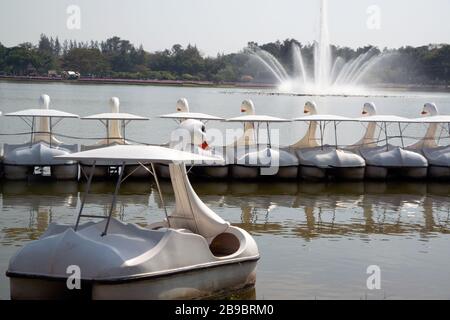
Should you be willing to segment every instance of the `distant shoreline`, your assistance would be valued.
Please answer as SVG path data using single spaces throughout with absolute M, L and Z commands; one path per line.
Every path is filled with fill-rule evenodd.
M 154 79 L 150 80 L 132 79 L 97 78 L 89 78 L 85 77 L 75 80 L 65 80 L 59 77 L 58 78 L 42 76 L 4 76 L 0 75 L 0 81 L 15 82 L 48 82 L 74 84 L 87 84 L 106 85 L 110 84 L 125 85 L 138 85 L 161 86 L 193 87 L 220 88 L 259 89 L 275 89 L 279 86 L 275 84 L 231 82 L 216 83 L 209 81 L 197 81 L 175 80 L 158 80 Z M 427 84 L 423 85 L 411 84 L 380 84 L 372 86 L 372 89 L 387 90 L 421 91 L 450 92 L 450 85 L 435 85 Z
M 209 81 L 197 81 L 175 80 L 158 80 L 154 79 L 150 80 L 132 79 L 97 78 L 92 78 L 82 77 L 76 80 L 65 80 L 59 77 L 58 78 L 42 76 L 0 76 L 0 81 L 23 82 L 52 82 L 57 83 L 80 84 L 108 84 L 131 85 L 140 85 L 163 86 L 201 87 L 226 88 L 244 88 L 267 89 L 273 89 L 278 86 L 274 84 L 230 82 L 216 83 Z

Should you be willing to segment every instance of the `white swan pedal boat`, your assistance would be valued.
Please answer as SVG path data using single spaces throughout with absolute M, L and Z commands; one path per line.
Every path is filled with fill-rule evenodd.
M 230 167 L 230 174 L 233 179 L 254 179 L 258 178 L 277 179 L 296 179 L 298 175 L 298 167 L 299 163 L 296 156 L 278 146 L 273 146 L 271 140 L 270 124 L 275 123 L 283 123 L 290 122 L 291 120 L 265 115 L 247 114 L 242 116 L 231 118 L 225 121 L 232 122 L 242 123 L 244 127 L 244 135 L 233 144 L 223 147 L 223 149 Z M 260 128 L 264 124 L 267 130 L 266 136 L 267 143 L 262 143 Z
M 288 149 L 298 157 L 300 166 L 300 175 L 303 179 L 310 180 L 321 180 L 330 178 L 344 180 L 361 180 L 364 178 L 365 166 L 365 161 L 361 156 L 338 147 L 337 125 L 342 122 L 350 121 L 354 121 L 353 119 L 335 115 L 317 114 L 316 104 L 309 101 L 305 103 L 304 110 L 305 116 L 294 119 L 293 121 L 302 121 L 309 122 L 308 129 L 304 137 L 294 144 Z M 335 145 L 324 145 L 324 134 L 327 125 L 332 123 L 334 125 Z M 320 144 L 317 142 L 316 133 L 318 126 L 320 130 Z
M 236 138 L 233 143 L 217 146 L 210 146 L 206 136 L 206 121 L 223 121 L 223 118 L 201 113 L 194 113 L 189 111 L 189 107 L 186 99 L 179 99 L 176 108 L 177 112 L 159 117 L 179 120 L 179 127 L 172 132 L 170 146 L 175 149 L 192 152 L 198 154 L 224 159 L 224 164 L 207 162 L 194 164 L 188 171 L 194 175 L 203 178 L 224 179 L 228 178 L 237 179 L 277 178 L 288 179 L 296 179 L 298 174 L 298 161 L 296 156 L 276 146 L 272 146 L 269 125 L 275 122 L 289 122 L 289 120 L 263 115 L 255 115 L 255 108 L 252 100 L 244 100 L 239 110 L 246 115 L 229 119 L 225 121 L 243 124 L 244 130 L 242 136 Z M 260 125 L 265 125 L 267 129 L 267 143 L 260 143 Z M 167 168 L 158 164 L 157 169 L 162 177 L 168 177 Z
M 256 115 L 256 109 L 252 100 L 247 99 L 241 102 L 240 112 L 244 115 L 228 119 L 227 122 L 243 123 L 243 134 L 235 138 L 234 142 L 219 147 L 215 147 L 216 152 L 223 154 L 230 168 L 230 178 L 242 180 L 262 178 L 295 179 L 298 175 L 298 159 L 287 151 L 277 146 L 272 146 L 271 139 L 270 124 L 275 123 L 290 122 L 290 120 L 264 115 Z M 267 142 L 266 144 L 261 143 L 260 126 L 266 124 L 267 134 L 266 136 Z
M 81 118 L 81 120 L 94 120 L 99 121 L 105 126 L 106 132 L 106 137 L 92 145 L 81 145 L 81 151 L 90 150 L 115 145 L 126 145 L 131 144 L 126 138 L 126 127 L 133 121 L 147 121 L 149 118 L 128 113 L 120 112 L 120 101 L 118 97 L 111 97 L 109 101 L 110 108 L 110 112 L 86 116 Z M 99 178 L 107 178 L 118 174 L 118 166 L 111 166 L 106 163 L 96 162 L 94 177 Z M 149 172 L 140 166 L 127 166 L 125 169 L 125 176 L 129 176 L 135 178 L 149 178 Z M 89 175 L 93 164 L 89 162 L 84 161 L 80 162 L 81 177 L 87 178 Z
M 176 202 L 174 211 L 166 216 L 165 220 L 145 228 L 129 223 L 123 223 L 111 217 L 123 176 L 119 174 L 109 216 L 83 214 L 84 199 L 75 226 L 61 225 L 52 223 L 40 239 L 27 244 L 11 258 L 7 272 L 12 299 L 58 299 L 79 295 L 94 299 L 168 299 L 204 297 L 252 286 L 255 282 L 257 261 L 259 254 L 256 242 L 247 232 L 226 222 L 204 204 L 194 191 L 186 175 L 184 161 L 207 161 L 216 159 L 158 146 L 134 146 L 120 145 L 76 153 L 62 158 L 67 160 L 92 162 L 94 167 L 97 161 L 119 164 L 123 168 L 127 165 L 151 163 L 151 173 L 155 175 L 153 163 L 168 163 Z M 68 289 L 67 282 L 69 276 L 67 270 L 75 266 L 80 269 L 81 289 Z M 89 222 L 82 224 L 80 220 L 85 217 L 102 219 L 100 222 Z M 86 193 L 88 194 L 94 170 L 91 170 Z M 156 174 L 155 181 L 163 201 Z
M 366 165 L 365 177 L 371 179 L 401 178 L 408 179 L 422 179 L 427 177 L 428 163 L 426 158 L 419 153 L 389 143 L 388 124 L 397 124 L 399 129 L 399 133 L 403 143 L 402 123 L 412 123 L 416 122 L 415 120 L 391 115 L 377 115 L 374 103 L 365 103 L 362 111 L 363 117 L 356 119 L 359 121 L 368 123 L 366 132 L 361 140 L 349 148 L 353 150 L 364 158 Z M 378 145 L 375 136 L 375 131 L 378 123 L 383 124 L 379 126 L 380 132 L 384 130 L 385 140 L 385 145 Z
M 423 138 L 406 149 L 417 152 L 426 158 L 428 162 L 428 177 L 437 180 L 446 180 L 450 179 L 450 146 L 446 145 L 439 145 L 439 141 L 442 137 L 442 133 L 446 131 L 450 134 L 450 116 L 446 115 L 440 115 L 436 104 L 432 103 L 426 103 L 423 108 L 421 113 L 422 117 L 415 119 L 418 123 L 428 124 L 428 127 Z M 440 126 L 440 130 L 439 139 L 437 139 L 437 133 Z
M 180 99 L 177 103 L 177 112 L 159 116 L 159 118 L 175 120 L 179 124 L 176 129 L 172 131 L 170 141 L 167 145 L 178 150 L 185 151 L 200 155 L 213 157 L 219 159 L 219 161 L 211 162 L 198 162 L 192 165 L 189 170 L 190 176 L 208 179 L 226 179 L 228 176 L 228 166 L 225 161 L 222 154 L 209 146 L 206 135 L 206 123 L 209 121 L 223 121 L 224 119 L 219 117 L 203 113 L 193 112 L 189 112 L 188 104 L 186 99 Z M 159 164 L 155 167 L 160 177 L 166 178 L 170 177 L 167 165 Z
M 68 160 L 56 159 L 55 156 L 67 155 L 78 151 L 78 145 L 74 145 L 64 144 L 56 138 L 53 132 L 54 127 L 63 119 L 70 118 L 80 118 L 77 115 L 49 108 L 50 98 L 48 95 L 44 94 L 39 98 L 40 108 L 36 109 L 29 109 L 5 114 L 4 116 L 21 118 L 31 129 L 30 135 L 31 135 L 30 141 L 23 144 L 4 144 L 3 166 L 5 179 L 12 180 L 24 180 L 36 176 L 46 176 L 58 180 L 78 180 L 78 163 L 72 160 Z

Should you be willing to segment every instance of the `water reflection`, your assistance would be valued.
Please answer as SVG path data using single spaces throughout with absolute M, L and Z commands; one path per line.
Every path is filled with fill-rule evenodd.
M 77 203 L 78 189 L 78 184 L 75 182 L 69 182 L 62 184 L 51 183 L 31 184 L 20 181 L 5 181 L 0 186 L 0 192 L 2 196 L 2 213 L 0 217 L 1 233 L 2 233 L 1 244 L 15 244 L 16 241 L 36 240 L 47 228 L 49 223 L 52 221 L 54 208 L 75 208 Z
M 256 235 L 270 234 L 286 237 L 297 237 L 308 241 L 318 238 L 328 238 L 334 240 L 344 237 L 356 237 L 368 242 L 371 235 L 400 236 L 417 236 L 424 240 L 450 231 L 450 205 L 447 196 L 450 192 L 450 184 L 397 182 L 387 183 L 364 182 L 352 183 L 314 183 L 310 182 L 272 183 L 248 183 L 194 182 L 194 188 L 204 201 L 226 219 Z M 9 181 L 0 183 L 1 207 L 1 245 L 18 245 L 26 241 L 35 239 L 44 232 L 52 220 L 68 223 L 74 222 L 80 203 L 80 199 L 86 185 L 72 182 L 30 183 Z M 113 215 L 119 219 L 138 223 L 143 226 L 163 218 L 164 214 L 158 194 L 151 182 L 129 182 L 123 184 L 116 208 Z M 86 200 L 86 210 L 93 214 L 108 214 L 114 184 L 108 181 L 93 183 L 90 196 Z M 170 183 L 161 182 L 165 203 L 169 208 L 174 206 L 174 198 Z
M 149 205 L 149 197 L 151 197 L 153 191 L 150 183 L 138 182 L 137 183 L 130 181 L 122 185 L 115 209 L 113 211 L 113 217 L 123 220 L 128 220 L 128 217 L 125 216 L 127 212 L 137 210 L 140 212 L 145 212 Z M 115 185 L 110 181 L 98 181 L 92 183 L 90 191 L 85 203 L 85 207 L 87 211 L 94 211 L 95 214 L 108 215 L 109 212 Z M 79 202 L 80 203 L 87 185 L 83 183 L 80 187 Z M 142 220 L 143 216 L 133 214 L 136 223 L 142 224 L 144 221 Z

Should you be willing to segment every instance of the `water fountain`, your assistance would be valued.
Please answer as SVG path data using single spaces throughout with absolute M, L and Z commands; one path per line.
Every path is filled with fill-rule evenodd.
M 314 51 L 313 72 L 308 72 L 303 57 L 300 45 L 294 43 L 292 46 L 292 71 L 290 72 L 282 65 L 278 59 L 268 52 L 259 48 L 251 48 L 250 55 L 273 75 L 279 83 L 279 90 L 283 92 L 296 93 L 328 95 L 344 95 L 361 94 L 367 91 L 362 84 L 362 80 L 366 74 L 386 56 L 381 54 L 374 47 L 356 57 L 347 61 L 341 57 L 333 57 L 330 43 L 328 27 L 327 10 L 328 0 L 321 0 L 320 15 L 320 28 L 318 40 L 314 44 Z

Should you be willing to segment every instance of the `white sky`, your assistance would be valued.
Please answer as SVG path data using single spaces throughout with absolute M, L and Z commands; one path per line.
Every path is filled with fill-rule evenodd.
M 208 55 L 215 55 L 219 52 L 227 53 L 239 51 L 250 41 L 255 41 L 261 44 L 279 39 L 294 38 L 305 43 L 311 42 L 318 37 L 319 7 L 320 0 L 127 0 L 0 0 L 0 41 L 3 45 L 12 46 L 26 41 L 36 43 L 41 33 L 62 39 L 91 40 L 102 40 L 115 35 L 129 40 L 137 45 L 142 44 L 146 50 L 152 51 L 169 48 L 177 42 L 183 45 L 196 44 L 202 52 Z M 383 47 L 399 47 L 405 45 L 417 46 L 432 43 L 450 43 L 450 0 L 329 0 L 329 25 L 331 42 L 337 45 L 355 47 L 371 44 Z M 81 30 L 71 30 L 67 28 L 66 23 L 69 16 L 66 12 L 68 5 L 78 5 L 81 11 Z M 372 4 L 380 8 L 380 30 L 374 30 L 367 27 L 368 14 L 367 10 Z

